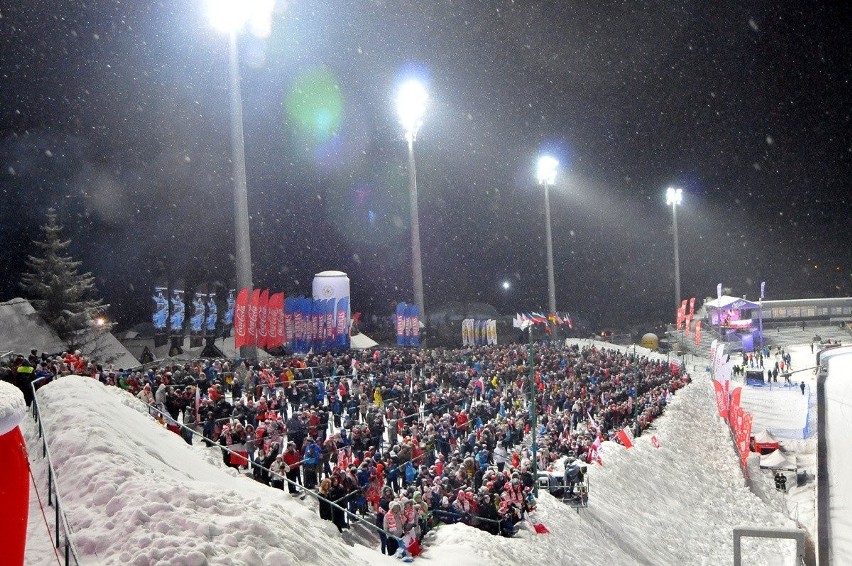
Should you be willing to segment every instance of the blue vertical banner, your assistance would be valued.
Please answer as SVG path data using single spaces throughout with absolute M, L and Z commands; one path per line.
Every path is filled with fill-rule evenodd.
M 167 296 L 167 289 L 164 287 L 155 287 L 155 291 L 153 297 L 152 297 L 155 303 L 154 310 L 152 317 L 152 322 L 155 329 L 159 332 L 165 331 L 168 322 L 169 314 L 169 302 Z
M 349 297 L 344 297 L 337 302 L 336 311 L 336 344 L 338 349 L 347 350 L 350 348 L 349 312 Z
M 324 309 L 325 331 L 325 351 L 329 351 L 334 349 L 336 340 L 336 318 L 335 305 L 336 299 L 332 298 L 326 299 L 326 304 Z
M 399 302 L 396 309 L 395 321 L 397 345 L 400 346 L 405 346 L 405 320 L 406 304 L 403 302 Z
M 297 326 L 299 334 L 297 341 L 298 347 L 296 352 L 305 353 L 309 350 L 309 342 L 308 338 L 309 334 L 310 318 L 310 305 L 304 296 L 300 296 L 298 300 L 297 321 Z
M 218 316 L 218 311 L 215 299 L 215 293 L 209 293 L 207 297 L 206 328 L 206 336 L 215 336 L 216 327 Z
M 193 334 L 200 334 L 204 328 L 205 310 L 205 303 L 206 295 L 200 292 L 195 292 L 193 300 L 190 321 L 190 329 Z
M 304 328 L 303 309 L 303 297 L 298 296 L 293 298 L 293 351 L 297 353 L 302 352 L 303 345 L 302 344 Z
M 181 336 L 183 332 L 184 319 L 185 313 L 185 308 L 183 296 L 184 291 L 182 290 L 173 289 L 171 300 L 172 312 L 170 322 L 170 328 L 172 336 Z
M 419 338 L 419 306 L 416 304 L 409 304 L 407 307 L 408 329 L 409 327 L 408 345 L 414 347 L 419 347 L 420 343 Z
M 294 350 L 294 342 L 295 330 L 294 321 L 295 297 L 288 296 L 285 297 L 284 312 L 285 325 L 284 346 L 288 351 L 293 352 Z
M 236 289 L 229 289 L 226 301 L 226 309 L 223 318 L 223 336 L 230 336 L 230 332 L 233 327 L 236 302 Z

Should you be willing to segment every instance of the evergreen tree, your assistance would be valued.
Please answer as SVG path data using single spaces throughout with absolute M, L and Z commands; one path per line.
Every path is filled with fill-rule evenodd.
M 62 226 L 57 223 L 56 211 L 52 208 L 47 211 L 47 223 L 41 226 L 45 240 L 32 242 L 42 252 L 37 256 L 30 255 L 26 263 L 28 271 L 22 274 L 20 285 L 35 309 L 43 319 L 71 349 L 75 349 L 92 338 L 90 331 L 96 328 L 95 320 L 109 307 L 99 299 L 95 299 L 94 276 L 90 273 L 77 273 L 82 262 L 74 260 L 65 253 L 72 241 L 62 239 Z

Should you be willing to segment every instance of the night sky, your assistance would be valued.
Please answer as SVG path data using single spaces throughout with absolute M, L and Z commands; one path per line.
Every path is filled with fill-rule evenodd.
M 714 295 L 717 283 L 755 299 L 764 280 L 769 299 L 852 295 L 850 93 L 852 26 L 849 3 L 712 1 L 594 2 L 481 0 L 277 1 L 271 38 L 259 40 L 244 32 L 239 39 L 254 286 L 309 295 L 313 273 L 331 268 L 346 271 L 352 281 L 353 310 L 387 315 L 398 300 L 413 300 L 410 253 L 407 152 L 392 100 L 397 84 L 413 72 L 427 81 L 431 99 L 416 145 L 426 311 L 449 301 L 486 301 L 506 313 L 547 307 L 544 193 L 535 181 L 535 158 L 546 150 L 562 162 L 551 196 L 557 305 L 591 328 L 674 320 L 672 210 L 665 205 L 665 187 L 681 186 L 686 196 L 678 214 L 683 297 Z M 203 1 L 88 1 L 6 0 L 0 8 L 0 255 L 0 301 L 21 295 L 17 278 L 48 207 L 55 207 L 72 243 L 71 254 L 96 276 L 98 289 L 121 326 L 148 319 L 154 281 L 182 279 L 188 289 L 203 281 L 233 286 L 234 259 L 227 37 L 210 27 Z

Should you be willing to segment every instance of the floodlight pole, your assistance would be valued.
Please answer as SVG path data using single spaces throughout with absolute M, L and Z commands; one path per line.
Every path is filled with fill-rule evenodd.
M 547 262 L 548 292 L 548 297 L 549 313 L 556 314 L 556 302 L 555 287 L 554 266 L 551 221 L 551 213 L 549 199 L 549 189 L 550 183 L 544 182 L 545 207 L 546 225 L 546 240 Z
M 528 344 L 529 367 L 530 408 L 531 428 L 532 473 L 534 481 L 533 484 L 533 493 L 536 498 L 538 495 L 538 484 L 537 471 L 538 467 L 537 460 L 537 425 L 536 392 L 534 354 L 533 329 L 535 325 L 529 324 L 529 346 Z
M 425 323 L 424 294 L 420 237 L 415 159 L 414 152 L 414 132 L 406 132 L 408 146 L 410 201 L 412 258 L 413 288 L 416 302 L 419 310 L 418 319 Z
M 539 184 L 544 186 L 545 201 L 546 231 L 547 267 L 548 287 L 548 302 L 549 314 L 556 314 L 555 284 L 553 258 L 553 252 L 550 208 L 549 199 L 549 187 L 555 183 L 559 162 L 551 156 L 547 155 L 543 155 L 539 157 L 537 167 L 537 180 Z
M 234 189 L 235 237 L 236 281 L 238 290 L 245 288 L 252 292 L 252 275 L 247 189 L 242 105 L 238 62 L 237 31 L 232 30 L 229 34 L 230 92 L 232 168 Z M 240 357 L 246 359 L 255 359 L 257 355 L 256 344 L 240 346 Z
M 681 303 L 681 287 L 680 280 L 679 257 L 678 231 L 677 222 L 677 202 L 672 202 L 673 226 L 674 250 L 674 256 L 675 272 L 674 276 L 675 280 L 675 286 L 676 308 L 679 308 Z

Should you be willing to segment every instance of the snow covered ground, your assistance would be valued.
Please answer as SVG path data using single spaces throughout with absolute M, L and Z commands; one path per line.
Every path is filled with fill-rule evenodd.
M 332 524 L 319 519 L 312 498 L 300 502 L 223 467 L 217 451 L 187 444 L 149 418 L 143 406 L 120 389 L 105 387 L 91 379 L 72 376 L 61 379 L 40 390 L 44 421 L 58 473 L 58 485 L 84 564 L 322 564 L 399 563 L 338 534 Z M 646 433 L 630 451 L 608 441 L 603 448 L 603 466 L 590 467 L 590 505 L 579 513 L 542 493 L 538 514 L 551 533 L 539 536 L 524 530 L 512 539 L 497 537 L 463 525 L 441 526 L 427 536 L 421 563 L 501 564 L 531 562 L 543 564 L 729 564 L 733 553 L 732 530 L 734 526 L 796 526 L 773 502 L 766 503 L 746 489 L 726 427 L 717 418 L 711 382 L 706 374 L 698 374 L 691 385 L 679 392 L 653 430 L 661 444 L 655 449 Z M 792 541 L 746 539 L 742 553 L 746 563 L 773 565 L 795 564 Z M 39 509 L 31 513 L 27 564 L 56 564 Z M 45 493 L 45 464 L 37 447 L 35 426 L 29 418 L 24 427 L 40 492 Z

